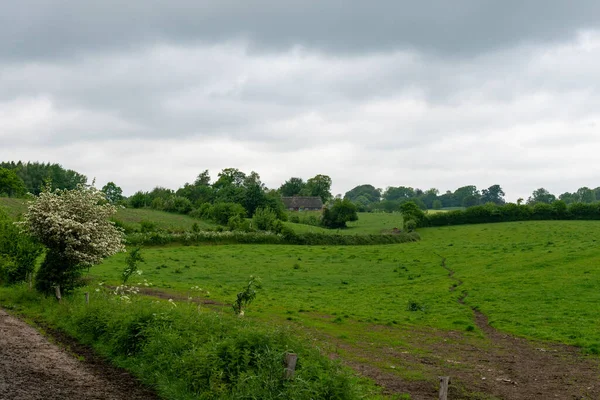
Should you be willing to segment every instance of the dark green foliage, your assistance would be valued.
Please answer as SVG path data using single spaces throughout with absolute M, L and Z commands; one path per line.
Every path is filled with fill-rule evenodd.
M 248 306 L 256 297 L 257 293 L 256 291 L 261 288 L 261 283 L 259 277 L 250 276 L 250 280 L 243 290 L 237 294 L 235 302 L 232 305 L 234 312 L 238 315 L 243 315 L 244 308 Z
M 542 220 L 600 220 L 600 203 L 585 204 L 583 203 L 575 203 L 568 205 L 563 201 L 559 200 L 549 204 L 541 202 L 534 203 L 531 205 L 519 205 L 512 203 L 498 206 L 491 203 L 481 206 L 470 207 L 464 210 L 458 210 L 428 214 L 425 217 L 418 225 L 421 226 L 438 226 L 485 223 L 519 221 Z
M 4 283 L 11 284 L 27 280 L 28 275 L 33 273 L 35 266 L 35 262 L 43 250 L 41 246 L 33 241 L 29 236 L 22 234 L 9 218 L 0 209 L 0 283 Z
M 134 274 L 138 270 L 137 265 L 140 262 L 145 262 L 141 254 L 141 247 L 135 247 L 129 251 L 126 258 L 126 262 L 127 266 L 123 272 L 123 284 L 127 283 L 130 276 Z
M 155 232 L 157 229 L 157 227 L 155 223 L 154 222 L 142 220 L 140 223 L 140 232 L 145 233 Z
M 122 200 L 123 200 L 122 189 L 113 182 L 108 182 L 101 190 L 105 195 L 107 200 L 112 203 L 115 204 Z
M 370 205 L 374 203 L 378 203 L 381 199 L 381 189 L 376 189 L 373 185 L 363 184 L 365 185 L 360 185 L 347 192 L 344 196 L 344 198 L 353 202 L 357 207 L 359 211 L 366 211 Z
M 0 167 L 0 196 L 15 197 L 19 197 L 24 195 L 27 191 L 24 181 L 17 175 L 15 171 L 5 168 Z
M 420 237 L 416 232 L 384 235 L 346 235 L 310 232 L 297 234 L 290 227 L 282 226 L 279 234 L 268 232 L 248 232 L 238 230 L 234 231 L 214 232 L 208 231 L 177 233 L 158 232 L 143 234 L 132 234 L 127 237 L 128 244 L 137 246 L 142 245 L 150 246 L 172 244 L 192 245 L 201 243 L 220 244 L 284 244 L 307 245 L 365 245 L 401 243 L 418 241 Z
M 72 265 L 68 258 L 64 257 L 61 252 L 49 248 L 42 263 L 35 276 L 35 287 L 37 291 L 46 294 L 54 293 L 54 287 L 58 285 L 63 293 L 68 293 L 84 284 L 81 278 L 84 268 L 80 267 L 76 265 Z
M 348 199 L 340 200 L 342 199 L 336 199 L 330 207 L 327 207 L 323 210 L 323 214 L 321 220 L 321 226 L 332 229 L 346 228 L 346 222 L 358 220 L 357 210 L 357 206 Z
M 0 163 L 0 168 L 5 168 L 14 171 L 17 176 L 21 178 L 25 185 L 26 191 L 36 195 L 40 193 L 46 182 L 50 182 L 52 190 L 57 189 L 66 189 L 71 190 L 76 188 L 78 184 L 84 184 L 88 181 L 85 176 L 72 170 L 67 170 L 58 164 L 31 162 L 24 163 L 20 161 L 18 162 L 4 162 Z
M 404 229 L 406 230 L 413 231 L 416 226 L 420 226 L 425 217 L 424 213 L 417 205 L 417 204 L 411 201 L 409 201 L 404 203 L 400 206 L 400 210 L 404 220 Z M 409 230 L 409 225 L 411 225 Z
M 150 200 L 148 194 L 141 191 L 138 191 L 128 199 L 129 205 L 130 207 L 135 208 L 139 208 L 148 207 L 150 204 Z
M 192 209 L 192 202 L 188 199 L 184 197 L 174 195 L 169 197 L 165 200 L 162 208 L 164 211 L 182 214 L 188 214 Z
M 304 182 L 302 178 L 293 177 L 283 183 L 278 190 L 281 196 L 288 197 L 300 195 L 306 187 L 306 183 Z
M 259 230 L 266 231 L 274 231 L 275 223 L 277 220 L 277 215 L 269 208 L 258 208 L 253 216 L 252 221 L 254 227 Z
M 306 194 L 302 195 L 312 196 L 316 196 L 321 197 L 324 204 L 332 198 L 331 189 L 332 181 L 330 177 L 326 175 L 319 174 L 312 178 L 308 179 L 305 190 Z
M 543 188 L 540 188 L 533 191 L 532 196 L 528 197 L 527 204 L 533 205 L 537 203 L 542 203 L 549 204 L 555 201 L 556 197 L 547 190 Z
M 240 218 L 244 218 L 246 215 L 246 210 L 239 203 L 217 203 L 213 205 L 208 213 L 211 219 L 217 223 L 223 225 L 227 225 L 231 217 L 239 216 Z

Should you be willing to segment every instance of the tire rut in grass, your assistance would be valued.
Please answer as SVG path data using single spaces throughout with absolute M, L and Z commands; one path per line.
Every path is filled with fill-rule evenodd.
M 558 398 L 563 399 L 600 399 L 600 361 L 596 358 L 583 357 L 580 349 L 573 346 L 529 340 L 504 333 L 491 326 L 487 316 L 475 308 L 469 306 L 474 314 L 474 322 L 489 343 L 489 347 L 467 348 L 461 350 L 461 363 L 470 367 L 465 370 L 458 369 L 447 372 L 456 377 L 474 391 L 493 395 L 503 399 L 520 400 Z M 455 283 L 448 289 L 452 292 L 462 285 L 463 281 L 455 277 L 455 271 L 448 267 L 445 257 L 435 254 L 442 259 L 441 266 L 448 272 L 448 276 Z M 466 305 L 465 300 L 469 294 L 465 289 L 457 300 L 462 305 Z
M 449 291 L 453 292 L 464 283 L 461 279 L 455 277 L 455 271 L 447 266 L 446 261 L 446 257 L 441 256 L 440 254 L 434 253 L 436 255 L 441 258 L 441 265 L 448 273 L 448 277 L 455 282 L 450 286 Z M 462 291 L 461 295 L 458 299 L 458 303 L 465 305 L 464 301 L 468 296 L 468 291 Z

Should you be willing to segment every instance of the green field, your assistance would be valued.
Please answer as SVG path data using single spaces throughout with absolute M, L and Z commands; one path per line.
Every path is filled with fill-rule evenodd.
M 153 294 L 183 302 L 190 298 L 205 302 L 199 309 L 231 313 L 231 304 L 251 275 L 260 277 L 264 286 L 246 312 L 247 318 L 255 322 L 272 322 L 290 327 L 299 335 L 313 338 L 323 353 L 334 354 L 349 363 L 370 365 L 409 381 L 424 380 L 433 383 L 441 368 L 462 368 L 445 363 L 446 359 L 465 360 L 464 355 L 447 350 L 434 369 L 422 358 L 431 360 L 442 343 L 449 340 L 483 349 L 491 345 L 475 320 L 473 308 L 488 317 L 490 325 L 501 331 L 532 340 L 575 345 L 585 354 L 600 354 L 600 250 L 598 246 L 600 221 L 531 221 L 419 229 L 422 241 L 392 245 L 350 246 L 216 245 L 150 247 L 142 250 L 145 261 L 138 267 L 144 272 L 129 283 L 144 286 L 144 280 L 152 284 Z M 147 210 L 122 210 L 117 218 L 128 224 L 151 221 L 164 230 L 190 229 L 193 223 L 205 224 L 189 217 Z M 403 225 L 400 214 L 363 214 L 341 234 L 380 234 Z M 117 254 L 89 271 L 94 284 L 118 285 L 127 254 Z M 298 232 L 337 232 L 307 225 L 286 223 Z
M 597 247 L 596 233 L 600 228 L 600 222 L 545 221 L 453 227 L 421 230 L 422 240 L 415 243 L 362 247 L 330 247 L 243 245 L 157 248 L 145 249 L 144 277 L 163 290 L 184 294 L 197 285 L 210 292 L 210 297 L 223 302 L 231 302 L 250 274 L 263 278 L 264 288 L 253 308 L 254 315 L 269 318 L 273 316 L 288 317 L 308 325 L 320 324 L 325 316 L 335 316 L 330 320 L 336 332 L 341 333 L 356 323 L 369 323 L 393 326 L 411 325 L 460 330 L 471 329 L 474 324 L 470 307 L 476 307 L 488 316 L 493 326 L 517 335 L 578 345 L 592 350 L 600 348 L 600 251 Z M 116 284 L 124 262 L 124 254 L 113 257 L 92 270 L 94 277 Z M 463 283 L 456 291 L 448 291 L 455 282 L 441 265 L 442 257 Z M 456 300 L 467 291 L 466 306 Z M 409 311 L 409 304 L 416 304 L 419 311 Z
M 388 233 L 394 228 L 402 229 L 403 225 L 403 220 L 401 214 L 397 213 L 358 213 L 358 221 L 350 222 L 347 223 L 348 228 L 344 229 L 327 229 L 315 226 L 287 222 L 285 224 L 293 229 L 298 233 L 312 232 L 323 233 L 330 233 L 351 235 L 376 234 Z M 299 215 L 306 214 L 320 215 L 320 212 L 303 212 Z
M 6 211 L 11 218 L 16 218 L 27 210 L 26 201 L 22 199 L 2 197 L 0 197 L 0 208 Z
M 170 213 L 151 209 L 120 208 L 114 218 L 121 221 L 137 230 L 140 229 L 142 220 L 154 223 L 158 229 L 172 231 L 190 231 L 195 222 L 201 230 L 215 227 L 215 224 L 209 222 L 204 220 L 200 220 L 186 215 Z

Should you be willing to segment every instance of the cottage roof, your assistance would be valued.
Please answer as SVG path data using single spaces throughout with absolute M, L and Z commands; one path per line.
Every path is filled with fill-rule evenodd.
M 291 208 L 305 208 L 320 209 L 324 206 L 321 198 L 317 196 L 295 196 L 293 197 L 282 197 L 282 200 L 286 208 L 290 209 Z

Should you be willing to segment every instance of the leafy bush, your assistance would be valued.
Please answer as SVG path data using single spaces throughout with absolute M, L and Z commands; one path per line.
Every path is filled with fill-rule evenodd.
M 192 202 L 188 199 L 184 197 L 178 196 L 170 196 L 164 203 L 163 210 L 169 212 L 177 213 L 181 214 L 185 214 L 189 213 L 192 209 Z
M 246 215 L 246 211 L 243 206 L 237 203 L 226 202 L 224 203 L 217 203 L 213 205 L 210 209 L 209 214 L 211 219 L 217 223 L 223 225 L 228 225 L 229 219 L 235 216 L 238 216 L 243 219 Z
M 140 231 L 143 233 L 155 232 L 157 230 L 157 226 L 156 223 L 149 221 L 144 220 L 140 222 Z
M 334 229 L 342 228 L 346 228 L 346 222 L 358 220 L 357 210 L 357 206 L 348 199 L 340 200 L 342 199 L 336 199 L 333 203 L 331 207 L 326 207 L 323 211 L 321 222 L 323 227 Z
M 257 208 L 253 217 L 252 218 L 252 222 L 255 228 L 262 231 L 272 231 L 277 232 L 274 228 L 277 217 L 276 213 L 269 208 Z
M 36 260 L 44 249 L 30 237 L 20 232 L 10 219 L 0 210 L 0 283 L 6 283 L 11 284 L 27 280 L 28 275 L 33 273 Z

